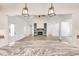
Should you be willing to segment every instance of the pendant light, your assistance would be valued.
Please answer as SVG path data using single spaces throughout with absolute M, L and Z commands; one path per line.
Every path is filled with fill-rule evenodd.
M 24 16 L 28 16 L 29 15 L 28 12 L 27 4 L 25 2 L 25 6 L 22 10 L 22 15 Z
M 51 16 L 55 16 L 56 15 L 54 9 L 53 3 L 51 3 L 51 6 L 48 11 L 48 15 Z

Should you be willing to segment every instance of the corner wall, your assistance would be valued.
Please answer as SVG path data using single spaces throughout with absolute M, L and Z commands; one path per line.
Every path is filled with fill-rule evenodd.
M 4 35 L 4 39 L 0 39 L 0 47 L 4 46 L 8 44 L 8 34 L 7 36 L 8 32 L 8 28 L 7 30 L 8 26 L 8 21 L 7 16 L 3 15 L 5 14 L 0 13 L 0 35 Z

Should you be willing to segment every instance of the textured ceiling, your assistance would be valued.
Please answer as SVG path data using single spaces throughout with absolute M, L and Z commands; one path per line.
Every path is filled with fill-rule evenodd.
M 44 14 L 47 14 L 48 12 L 49 6 L 50 8 L 50 3 L 28 3 L 27 5 L 29 10 L 29 14 L 33 14 L 31 13 L 36 14 L 36 13 L 40 14 L 40 12 Z M 73 10 L 71 11 L 75 10 L 79 10 L 79 4 L 77 3 L 54 3 L 55 11 L 61 12 L 59 11 L 66 11 L 64 10 L 68 11 L 66 10 Z M 21 11 L 24 6 L 24 4 L 22 3 L 0 3 L 0 11 L 11 11 L 16 10 L 17 11 Z
M 14 9 L 23 7 L 25 5 L 22 3 L 0 3 L 0 8 L 4 9 L 8 8 L 6 9 Z M 79 4 L 77 3 L 54 3 L 54 6 L 58 8 L 58 7 L 61 8 L 61 7 L 64 8 L 64 7 L 67 8 L 79 8 Z M 29 8 L 35 8 L 33 9 L 43 8 L 41 7 L 46 8 L 47 8 L 51 5 L 48 3 L 29 3 L 27 4 Z

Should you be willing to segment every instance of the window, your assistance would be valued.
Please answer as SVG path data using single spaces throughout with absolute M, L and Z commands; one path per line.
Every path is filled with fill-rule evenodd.
M 70 25 L 72 25 L 70 20 L 65 20 L 67 21 L 62 21 L 52 24 L 52 28 L 51 26 L 52 31 L 51 31 L 53 36 L 59 36 L 63 37 L 64 36 L 68 36 L 68 37 L 72 35 L 72 26 Z
M 16 25 L 12 24 L 10 26 L 10 35 L 11 37 L 15 35 L 15 26 Z
M 71 23 L 68 21 L 64 21 L 66 22 L 61 22 L 61 36 L 71 36 Z
M 24 26 L 24 32 L 26 32 L 26 26 Z
M 52 25 L 52 35 L 55 36 L 59 36 L 59 23 L 56 23 Z

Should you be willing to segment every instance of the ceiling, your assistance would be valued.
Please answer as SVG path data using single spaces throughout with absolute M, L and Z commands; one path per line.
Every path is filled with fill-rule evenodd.
M 36 14 L 34 15 L 39 14 L 47 14 L 48 12 L 49 6 L 50 8 L 50 3 L 28 3 L 27 5 L 29 10 L 29 14 Z M 61 12 L 63 12 L 70 11 L 68 12 L 76 10 L 77 12 L 79 9 L 79 3 L 54 3 L 55 11 L 56 13 Z M 17 11 L 21 12 L 22 8 L 24 7 L 24 3 L 0 3 L 0 11 L 3 12 L 1 11 L 6 12 L 12 11 L 10 12 L 14 11 L 19 12 Z

